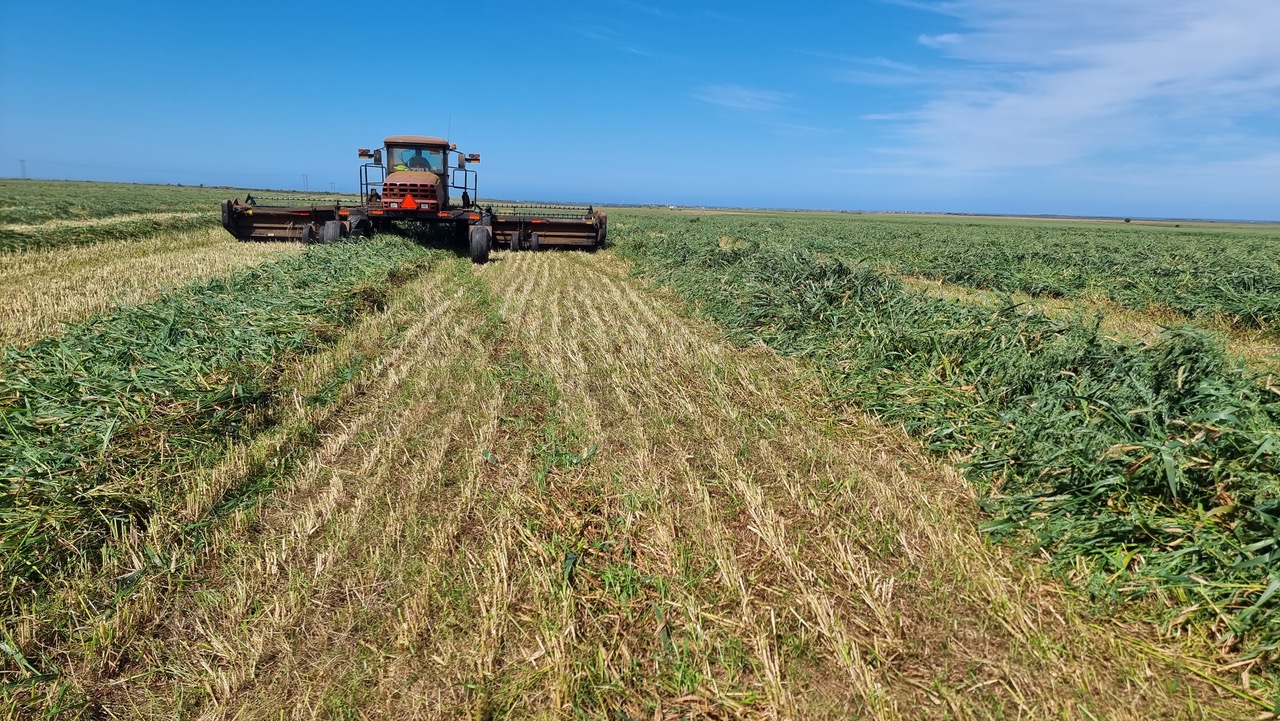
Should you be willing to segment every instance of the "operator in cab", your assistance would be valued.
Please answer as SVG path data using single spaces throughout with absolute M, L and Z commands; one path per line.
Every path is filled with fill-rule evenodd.
M 443 167 L 439 152 L 433 150 L 424 156 L 422 148 L 416 148 L 411 151 L 405 150 L 399 154 L 399 161 L 393 168 L 397 171 L 412 170 L 439 173 Z

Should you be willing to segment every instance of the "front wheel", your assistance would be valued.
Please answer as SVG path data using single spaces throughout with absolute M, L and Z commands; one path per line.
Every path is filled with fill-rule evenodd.
M 470 256 L 472 261 L 478 264 L 482 264 L 488 261 L 489 257 L 491 241 L 491 232 L 489 228 L 485 226 L 472 226 L 469 234 Z

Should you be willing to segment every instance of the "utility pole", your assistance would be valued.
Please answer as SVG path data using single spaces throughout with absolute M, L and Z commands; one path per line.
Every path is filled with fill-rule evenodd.
M 26 180 L 28 178 L 25 163 L 25 159 L 21 159 L 20 161 L 22 179 Z
M 304 174 L 303 176 L 304 182 L 304 191 L 308 191 L 309 190 L 308 181 L 308 175 Z
M 332 182 L 330 183 L 331 189 L 331 193 L 335 193 L 336 191 L 336 183 Z

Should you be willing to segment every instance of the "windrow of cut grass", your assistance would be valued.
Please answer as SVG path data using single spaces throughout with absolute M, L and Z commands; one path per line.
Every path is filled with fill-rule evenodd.
M 1274 226 L 1244 227 L 1177 227 L 1077 221 L 992 220 L 813 215 L 794 213 L 785 215 L 711 216 L 700 218 L 729 243 L 761 236 L 856 262 L 988 290 L 1025 293 L 1037 297 L 1102 298 L 1132 309 L 1167 308 L 1198 322 L 1242 328 L 1273 330 L 1280 321 L 1280 233 Z
M 273 395 L 273 379 L 283 359 L 323 347 L 366 309 L 380 305 L 388 283 L 423 254 L 421 247 L 400 238 L 312 248 L 308 252 L 182 289 L 146 304 L 111 312 L 23 349 L 7 348 L 0 357 L 0 474 L 0 578 L 4 578 L 2 616 L 10 619 L 41 593 L 50 577 L 94 566 L 96 551 L 110 539 L 144 526 L 159 498 L 181 489 L 183 471 L 222 453 L 226 440 L 253 434 L 252 411 Z
M 993 309 L 1013 304 L 1028 309 L 1040 310 L 1050 317 L 1069 318 L 1100 317 L 1100 329 L 1109 337 L 1130 340 L 1153 340 L 1168 328 L 1195 323 L 1181 314 L 1166 308 L 1152 308 L 1142 311 L 1126 308 L 1104 298 L 1071 298 L 1033 297 L 1025 293 L 984 290 L 936 279 L 896 274 L 907 289 L 920 291 L 934 297 Z M 1264 372 L 1280 373 L 1280 336 L 1263 330 L 1221 326 L 1211 323 L 1202 323 L 1197 326 L 1222 343 L 1231 356 L 1239 358 L 1254 369 Z
M 83 223 L 47 223 L 17 226 L 0 226 L 0 252 L 33 251 L 71 246 L 82 246 L 108 242 L 130 241 L 160 234 L 216 227 L 219 223 L 219 215 L 213 212 L 193 212 L 189 213 L 163 213 L 121 216 Z
M 244 196 L 248 193 L 288 199 L 294 197 L 300 205 L 325 199 L 352 198 L 339 194 L 248 190 L 228 188 L 169 186 L 71 181 L 44 181 L 0 180 L 0 253 L 138 239 L 159 233 L 187 231 L 219 226 L 219 201 Z
M 299 252 L 301 243 L 245 243 L 237 241 L 218 226 L 201 230 L 158 233 L 145 238 L 106 242 L 91 246 L 60 247 L 7 255 L 0 264 L 0 345 L 23 345 L 60 332 L 65 324 L 74 323 L 117 307 L 145 302 L 165 292 L 196 281 Z
M 0 180 L 0 225 L 37 224 L 53 221 L 80 221 L 143 213 L 209 212 L 216 211 L 218 199 L 231 197 L 229 189 L 98 182 L 26 180 Z
M 1102 599 L 1158 599 L 1175 629 L 1194 619 L 1194 628 L 1212 631 L 1227 650 L 1272 660 L 1280 640 L 1280 580 L 1274 560 L 1280 556 L 1280 392 L 1268 377 L 1259 377 L 1228 361 L 1218 344 L 1191 329 L 1170 330 L 1154 342 L 1117 342 L 1103 337 L 1094 321 L 1054 318 L 1015 307 L 990 309 L 950 302 L 907 290 L 892 276 L 795 246 L 793 231 L 765 236 L 749 222 L 735 228 L 736 240 L 726 248 L 720 223 L 645 219 L 617 222 L 613 238 L 642 272 L 675 289 L 742 342 L 763 342 L 783 352 L 811 359 L 824 376 L 834 402 L 851 402 L 904 426 L 936 452 L 955 456 L 982 490 L 992 521 L 985 527 L 993 536 L 1018 538 L 1051 555 L 1052 565 Z
M 164 213 L 217 212 L 219 201 L 245 195 L 246 190 L 229 188 L 74 181 L 60 181 L 0 179 L 0 226 L 20 224 L 39 224 L 49 222 L 85 221 L 125 215 Z M 318 196 L 333 197 L 329 194 L 307 193 L 292 191 L 254 191 L 253 193 L 279 196 L 314 197 Z

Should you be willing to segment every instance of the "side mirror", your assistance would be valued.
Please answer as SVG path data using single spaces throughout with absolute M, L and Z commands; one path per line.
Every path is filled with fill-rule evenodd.
M 375 164 L 381 165 L 383 161 L 382 158 L 382 149 L 377 149 L 373 151 L 373 160 Z

